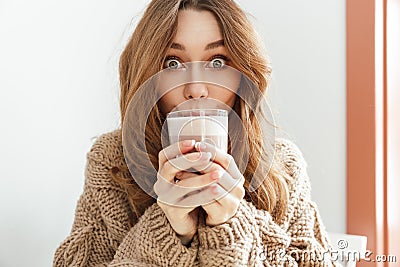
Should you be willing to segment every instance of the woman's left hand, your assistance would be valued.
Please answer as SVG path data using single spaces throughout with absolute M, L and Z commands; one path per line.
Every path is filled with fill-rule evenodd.
M 213 193 L 215 201 L 202 205 L 207 214 L 206 220 L 206 224 L 210 226 L 218 225 L 224 223 L 234 216 L 236 213 L 241 201 L 245 195 L 245 191 L 243 186 L 244 182 L 244 178 L 237 166 L 232 156 L 210 144 L 202 142 L 200 143 L 196 143 L 195 147 L 198 152 L 211 152 L 213 156 L 208 167 L 200 172 L 203 174 L 218 170 L 219 176 L 218 182 L 211 187 L 211 192 Z M 197 174 L 183 171 L 179 177 L 180 180 L 189 179 Z

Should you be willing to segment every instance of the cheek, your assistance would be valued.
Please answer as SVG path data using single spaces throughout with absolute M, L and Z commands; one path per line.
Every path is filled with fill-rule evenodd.
M 179 87 L 175 89 L 170 91 L 162 96 L 159 101 L 159 106 L 161 110 L 164 114 L 166 114 L 172 110 L 173 108 L 179 104 L 182 97 L 182 93 Z
M 241 79 L 241 75 L 235 71 L 226 75 L 225 74 L 223 79 L 222 79 L 220 84 L 223 84 L 223 86 L 211 85 L 210 88 L 209 93 L 209 97 L 216 99 L 222 102 L 231 107 L 233 107 L 234 104 L 236 99 L 236 94 L 239 88 Z
M 161 110 L 163 114 L 167 114 L 173 107 L 174 106 L 172 102 L 171 104 L 173 98 L 168 94 L 165 94 L 159 101 L 159 107 Z
M 231 68 L 227 71 L 223 77 L 225 77 L 220 81 L 222 81 L 224 86 L 223 87 L 219 87 L 218 94 L 218 99 L 231 107 L 233 107 L 234 104 L 237 96 L 237 92 L 240 86 L 242 76 L 241 75 L 239 71 L 238 72 L 235 68 Z
M 231 107 L 233 107 L 236 97 L 236 93 L 228 89 L 220 87 L 214 86 L 211 87 L 209 92 L 213 92 L 208 96 L 222 102 Z

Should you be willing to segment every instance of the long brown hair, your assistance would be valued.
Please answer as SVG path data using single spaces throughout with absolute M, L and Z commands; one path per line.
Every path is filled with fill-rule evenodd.
M 143 16 L 136 27 L 120 58 L 119 68 L 121 92 L 120 99 L 121 123 L 123 128 L 124 120 L 130 100 L 144 82 L 162 69 L 167 51 L 171 44 L 177 28 L 177 18 L 179 10 L 186 9 L 203 10 L 212 12 L 216 18 L 222 31 L 224 43 L 237 70 L 244 74 L 255 84 L 262 94 L 266 91 L 268 79 L 271 72 L 255 32 L 251 24 L 242 9 L 233 0 L 153 0 L 149 4 Z M 244 185 L 246 192 L 245 198 L 250 201 L 259 209 L 263 209 L 271 212 L 276 220 L 281 220 L 287 208 L 288 198 L 287 175 L 280 163 L 274 159 L 270 170 L 266 159 L 262 156 L 264 151 L 261 126 L 258 122 L 254 113 L 242 99 L 238 98 L 233 108 L 242 120 L 249 144 L 249 157 L 244 174 L 246 180 Z M 126 190 L 132 210 L 137 218 L 141 216 L 146 208 L 156 200 L 142 190 L 136 183 L 125 166 L 116 166 L 111 170 L 113 179 Z M 158 169 L 158 153 L 162 149 L 161 140 L 161 132 L 163 116 L 156 105 L 151 112 L 149 118 L 137 118 L 147 120 L 145 131 L 146 152 L 154 167 Z M 265 172 L 261 173 L 263 182 L 253 193 L 249 189 L 250 182 L 259 164 Z M 136 164 L 141 164 L 139 159 Z

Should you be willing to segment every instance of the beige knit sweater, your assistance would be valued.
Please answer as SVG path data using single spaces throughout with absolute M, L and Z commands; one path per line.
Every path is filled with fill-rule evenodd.
M 289 208 L 286 215 L 281 223 L 276 223 L 269 212 L 257 209 L 249 202 L 242 200 L 235 216 L 219 226 L 209 227 L 201 219 L 198 231 L 189 247 L 183 246 L 168 221 L 164 213 L 156 203 L 150 206 L 132 226 L 130 222 L 131 213 L 125 192 L 111 178 L 107 171 L 113 166 L 120 166 L 124 159 L 118 130 L 99 137 L 87 155 L 86 176 L 84 191 L 78 202 L 71 233 L 61 244 L 55 252 L 54 266 L 158 266 L 328 266 L 338 266 L 329 260 L 330 245 L 316 205 L 310 198 L 309 179 L 306 172 L 306 164 L 300 151 L 292 142 L 281 138 L 276 140 L 276 152 L 285 163 L 292 178 L 288 183 L 290 194 Z

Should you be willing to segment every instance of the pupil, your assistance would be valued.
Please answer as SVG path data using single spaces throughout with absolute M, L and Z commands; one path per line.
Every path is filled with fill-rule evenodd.
M 171 68 L 176 68 L 177 66 L 177 62 L 175 61 L 170 61 L 169 66 Z
M 222 66 L 222 62 L 219 60 L 215 60 L 213 64 L 214 67 L 216 68 L 220 68 Z

